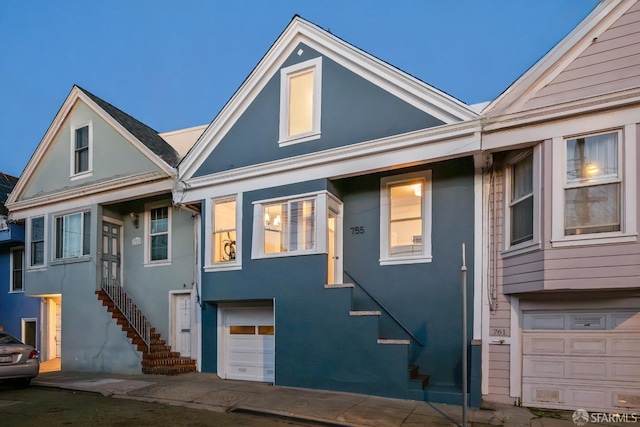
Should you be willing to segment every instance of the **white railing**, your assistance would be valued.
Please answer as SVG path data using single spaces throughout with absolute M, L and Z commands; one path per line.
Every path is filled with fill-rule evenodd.
M 121 285 L 118 279 L 113 276 L 106 266 L 103 265 L 103 270 L 101 287 L 111 299 L 116 307 L 125 317 L 129 323 L 146 345 L 149 352 L 150 350 L 150 324 L 146 317 L 129 296 Z

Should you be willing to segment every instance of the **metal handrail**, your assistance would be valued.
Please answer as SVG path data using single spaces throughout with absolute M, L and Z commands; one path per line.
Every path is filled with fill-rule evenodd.
M 150 323 L 140 309 L 136 305 L 121 285 L 118 279 L 114 277 L 105 265 L 103 265 L 103 271 L 101 288 L 111 299 L 118 310 L 123 314 L 130 325 L 144 342 L 148 350 L 150 350 L 150 333 L 151 328 Z
M 352 279 L 354 283 L 362 289 L 382 310 L 394 320 L 396 324 L 402 328 L 410 337 L 422 347 L 425 345 L 401 322 L 374 296 L 360 283 L 358 281 L 352 274 L 345 270 L 344 272 Z

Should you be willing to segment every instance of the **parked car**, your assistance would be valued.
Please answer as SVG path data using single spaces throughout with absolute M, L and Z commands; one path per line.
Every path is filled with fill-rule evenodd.
M 39 358 L 39 352 L 33 347 L 22 342 L 16 338 L 4 332 L 0 332 L 0 380 L 12 381 L 24 386 L 29 385 L 32 378 L 38 376 L 40 367 Z

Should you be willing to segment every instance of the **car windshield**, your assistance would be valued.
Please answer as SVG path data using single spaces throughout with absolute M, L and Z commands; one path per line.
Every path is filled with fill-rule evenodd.
M 23 344 L 22 342 L 10 335 L 4 333 L 0 333 L 0 345 L 5 344 Z

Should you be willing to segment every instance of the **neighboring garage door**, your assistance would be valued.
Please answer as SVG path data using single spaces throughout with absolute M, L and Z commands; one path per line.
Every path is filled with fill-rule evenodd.
M 640 409 L 640 312 L 543 312 L 524 312 L 523 323 L 523 406 L 610 412 L 622 412 Z
M 234 307 L 224 309 L 225 358 L 226 378 L 231 379 L 270 382 L 274 382 L 275 364 L 275 343 L 273 307 Z

